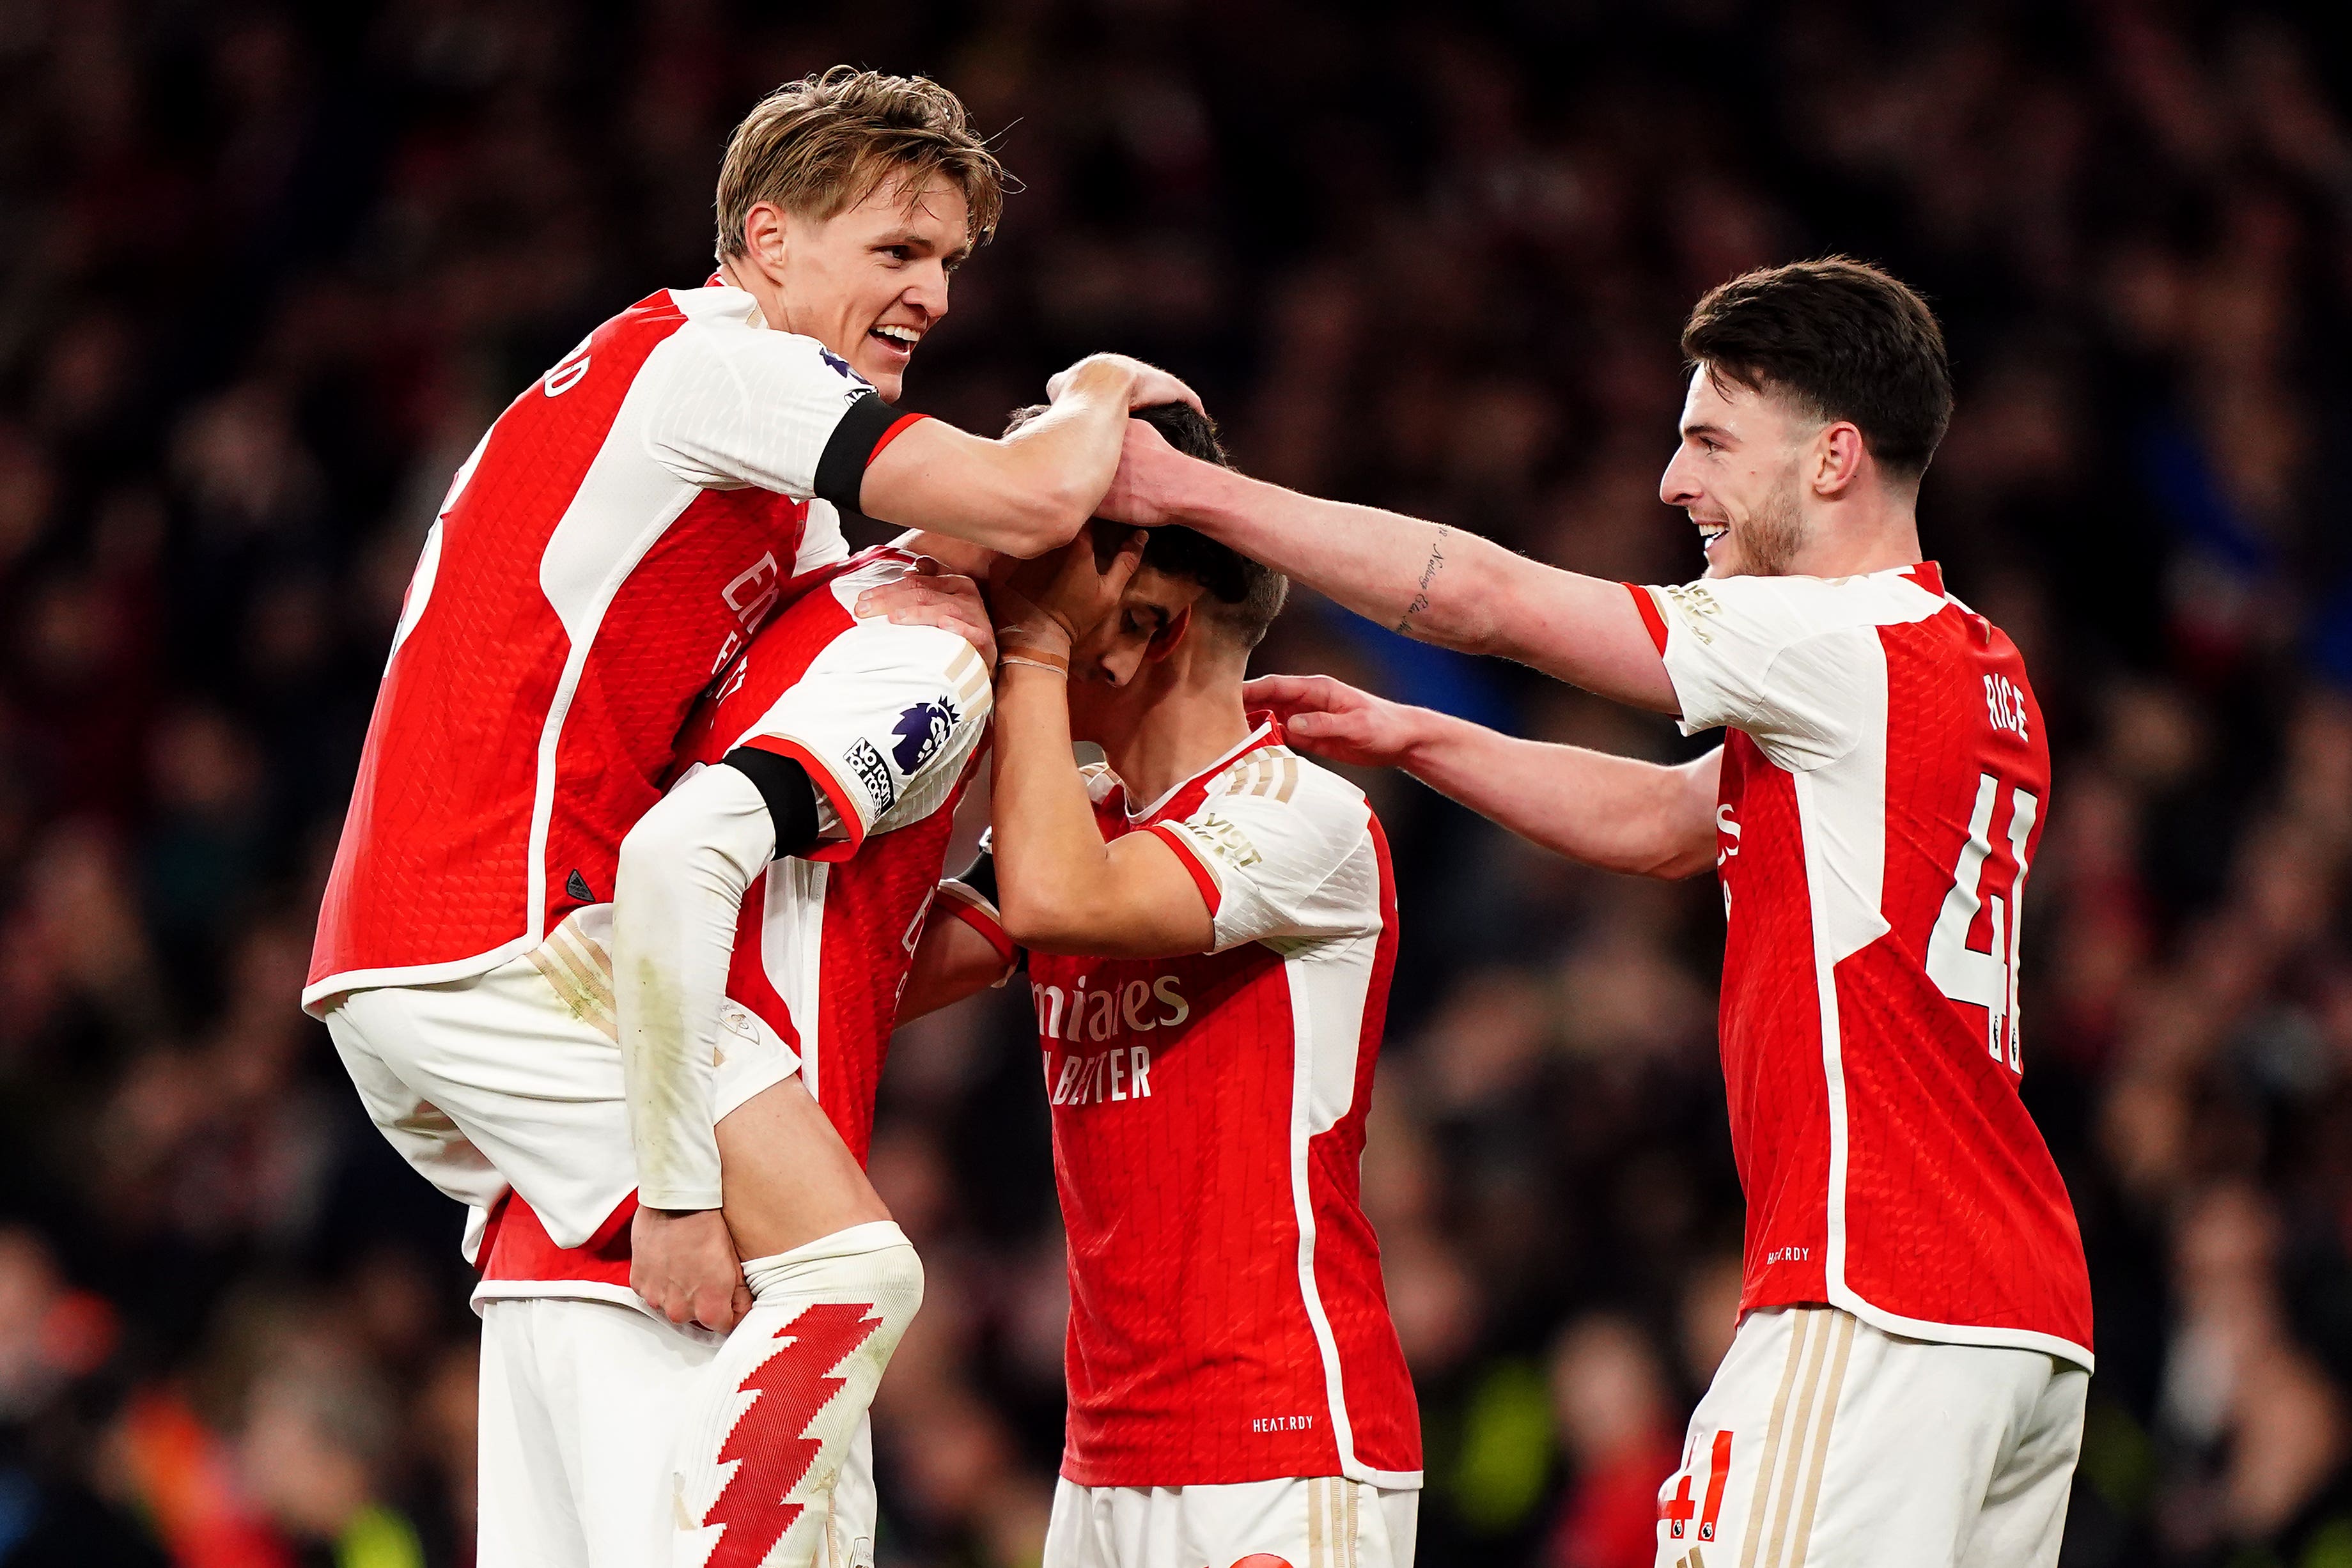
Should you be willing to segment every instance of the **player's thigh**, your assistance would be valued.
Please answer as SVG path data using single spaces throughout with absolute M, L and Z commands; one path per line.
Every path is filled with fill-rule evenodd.
M 1205 1551 L 1193 1549 L 1180 1488 L 1081 1487 L 1065 1478 L 1058 1479 L 1041 1568 L 1173 1568 L 1181 1561 L 1195 1565 L 1210 1560 Z
M 1084 1488 L 1064 1480 L 1058 1485 L 1045 1552 L 1045 1568 L 1411 1568 L 1418 1494 L 1390 1492 L 1338 1476 L 1178 1488 Z
M 574 1521 L 587 1549 L 587 1568 L 635 1568 L 667 1561 L 673 1532 L 674 1447 L 680 1416 L 715 1346 L 628 1308 L 600 1301 L 536 1300 L 491 1303 L 488 1312 L 520 1309 L 521 1354 L 528 1354 Z
M 373 1045 L 366 1032 L 338 1006 L 324 1016 L 330 1037 L 373 1125 L 408 1163 L 446 1195 L 469 1207 L 487 1207 L 506 1189 L 507 1182 L 456 1124 L 402 1079 Z
M 1738 1559 L 1751 1521 L 1770 1513 L 1771 1482 L 1790 1421 L 1792 1402 L 1813 1397 L 1820 1369 L 1811 1362 L 1817 1321 L 1830 1314 L 1798 1309 L 1751 1312 L 1741 1321 L 1732 1343 L 1690 1420 L 1680 1466 L 1660 1487 L 1657 1525 L 1657 1568 L 1702 1568 L 1708 1559 Z M 1799 1418 L 1811 1421 L 1810 1405 Z
M 530 1329 L 535 1301 L 487 1302 L 483 1312 L 478 1393 L 478 1568 L 589 1568 L 588 1549 L 575 1506 L 568 1438 L 547 1407 Z
M 783 1253 L 850 1227 L 890 1218 L 889 1213 L 825 1113 L 808 1093 L 800 1076 L 784 1076 L 721 1114 L 718 1126 L 727 1220 L 743 1257 L 759 1258 Z
M 1082 1488 L 1064 1477 L 1056 1479 L 1040 1568 L 1090 1568 L 1111 1561 L 1109 1545 L 1102 1539 L 1109 1525 L 1108 1489 Z
M 679 1422 L 717 1346 L 630 1309 L 595 1301 L 551 1301 L 545 1306 L 568 1320 L 561 1342 L 567 1354 L 562 1370 L 582 1438 L 579 1471 L 593 1568 L 637 1568 L 667 1561 L 675 1531 L 675 1450 Z
M 2051 1375 L 2012 1449 L 1997 1469 L 1960 1558 L 1959 1568 L 2052 1568 L 2058 1559 L 2074 1470 L 2080 1449 L 2089 1374 L 2078 1365 L 2053 1362 Z
M 1962 1560 L 1990 1507 L 2030 1491 L 2050 1524 L 2052 1469 L 2071 1469 L 2076 1427 L 2049 1433 L 2040 1412 L 2062 1364 L 2040 1351 L 1930 1343 L 1898 1337 L 1859 1324 L 1852 1370 L 1840 1401 L 1827 1454 L 1822 1500 L 1811 1531 L 1812 1556 L 1796 1561 L 1907 1568 L 1942 1568 Z M 2005 1568 L 2031 1568 L 2054 1561 L 2054 1530 L 2048 1557 L 1996 1556 Z M 2030 1505 L 2014 1516 L 2021 1527 L 2031 1519 Z
M 1418 1509 L 1421 1494 L 1418 1489 L 1382 1489 L 1378 1491 L 1380 1521 L 1383 1532 L 1384 1561 L 1389 1568 L 1414 1568 L 1417 1548 Z
M 617 1043 L 570 1006 L 529 958 L 518 958 L 480 976 L 435 986 L 387 987 L 353 993 L 335 1011 L 377 1061 L 430 1110 L 445 1116 L 499 1174 L 530 1201 L 559 1245 L 576 1246 L 591 1237 L 635 1186 Z
M 1682 1466 L 1660 1490 L 1657 1563 L 1663 1568 L 1701 1568 L 1712 1559 L 1730 1558 L 1753 1568 L 1950 1568 L 1969 1537 L 1996 1473 L 2028 1417 L 2049 1360 L 2033 1353 L 1927 1343 L 1889 1336 L 1831 1308 L 1797 1308 L 1750 1313 L 1693 1418 Z

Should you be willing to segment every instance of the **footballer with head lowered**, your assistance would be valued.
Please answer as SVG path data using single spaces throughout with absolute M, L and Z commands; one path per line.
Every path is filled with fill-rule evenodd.
M 1717 869 L 1728 918 L 1719 1027 L 1735 1145 L 1748 1209 L 1741 1324 L 1660 1496 L 1656 1563 L 1665 1568 L 1738 1563 L 1765 1568 L 2044 1568 L 2056 1561 L 2093 1359 L 2084 1254 L 2064 1185 L 2018 1092 L 2025 1060 L 2018 1027 L 2019 903 L 2048 809 L 2051 762 L 2042 721 L 2016 645 L 1951 592 L 1919 547 L 1916 498 L 1952 406 L 1941 329 L 1917 295 L 1877 267 L 1833 257 L 1743 275 L 1702 298 L 1684 331 L 1688 393 L 1659 494 L 1696 524 L 1706 575 L 1675 587 L 1627 586 L 1550 568 L 1444 525 L 1297 495 L 1180 454 L 1138 422 L 1101 515 L 1136 525 L 1187 524 L 1411 636 L 1516 661 L 1725 740 L 1694 762 L 1671 768 L 1516 739 L 1313 676 L 1254 684 L 1300 748 L 1359 763 L 1396 765 L 1538 844 L 1601 868 L 1670 878 Z
M 1024 947 L 1069 1256 L 1066 1441 L 1045 1554 L 1045 1568 L 1147 1568 L 1275 1561 L 1411 1568 L 1422 1465 L 1416 1400 L 1385 1300 L 1377 1244 L 1359 1200 L 1359 1168 L 1397 936 L 1394 894 L 1382 830 L 1360 790 L 1288 748 L 1278 722 L 1244 704 L 1245 665 L 1287 590 L 1282 576 L 1186 528 L 1160 528 L 1146 537 L 1097 524 L 1097 538 L 1000 574 L 992 593 L 999 651 L 992 754 L 992 853 L 955 908 L 967 912 L 993 892 L 1007 937 L 1001 953 L 969 918 L 933 923 L 918 955 L 909 1013 L 1003 975 L 1005 952 Z M 1150 412 L 1152 428 L 1206 464 L 1223 460 L 1205 418 L 1180 406 Z M 910 578 L 872 596 L 901 615 L 940 587 Z M 1074 739 L 1098 744 L 1106 760 L 1082 771 L 1071 760 Z

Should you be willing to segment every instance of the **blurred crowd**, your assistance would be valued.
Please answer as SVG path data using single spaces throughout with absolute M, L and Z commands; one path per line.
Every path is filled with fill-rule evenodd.
M 2171 0 L 1425 5 L 1298 0 L 1065 0 L 775 6 L 703 0 L 390 0 L 324 6 L 144 0 L 0 0 L 0 1564 L 457 1568 L 470 1562 L 474 1340 L 457 1218 L 367 1127 L 320 1030 L 295 1009 L 314 913 L 401 591 L 449 473 L 502 403 L 613 310 L 709 270 L 710 185 L 726 130 L 764 89 L 840 59 L 938 75 L 963 94 L 1024 183 L 909 376 L 909 404 L 987 432 L 1077 353 L 1110 346 L 1165 361 L 1202 388 L 1244 466 L 1288 484 L 1438 517 L 1582 571 L 1671 583 L 1701 570 L 1690 528 L 1654 498 L 1680 396 L 1675 330 L 1700 291 L 1746 267 L 1839 249 L 1885 262 L 1931 297 L 1950 333 L 1961 405 L 1922 503 L 1928 552 L 2025 649 L 2052 730 L 2058 786 L 2026 924 L 2026 1097 L 2060 1157 L 2091 1253 L 2100 1352 L 2065 1565 L 2352 1568 L 2352 554 L 2330 465 L 2346 452 L 2352 287 L 2352 13 Z M 1394 777 L 1366 779 L 1398 850 L 1404 943 L 1363 1177 L 1429 1444 L 1422 1563 L 1632 1568 L 1650 1563 L 1654 1492 L 1734 1323 L 1740 1210 L 1714 1053 L 1717 892 L 1577 872 Z M 890 1062 L 873 1174 L 929 1263 L 929 1295 L 877 1405 L 886 1565 L 1009 1568 L 1035 1561 L 1059 1443 L 1063 1260 L 1027 1009 L 999 994 L 905 1031 Z M 1673 758 L 1697 744 L 1514 670 L 1432 653 L 1306 600 L 1276 629 L 1259 667 L 1322 670 L 1537 736 Z

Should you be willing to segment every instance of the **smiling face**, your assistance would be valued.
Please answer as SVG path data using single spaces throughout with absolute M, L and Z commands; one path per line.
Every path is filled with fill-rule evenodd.
M 814 219 L 761 203 L 746 215 L 747 248 L 775 285 L 781 305 L 763 299 L 770 325 L 815 339 L 844 359 L 888 402 L 897 402 L 915 346 L 949 311 L 949 277 L 971 250 L 966 198 L 954 183 L 940 174 L 909 195 L 905 181 L 886 179 L 861 201 L 829 218 Z
M 1701 365 L 1692 374 L 1681 419 L 1681 441 L 1661 480 L 1659 496 L 1667 505 L 1684 508 L 1698 529 L 1708 578 L 1784 575 L 1795 570 L 1810 538 L 1802 504 L 1802 476 L 1811 447 L 1826 425 L 1783 397 L 1728 382 L 1720 383 Z

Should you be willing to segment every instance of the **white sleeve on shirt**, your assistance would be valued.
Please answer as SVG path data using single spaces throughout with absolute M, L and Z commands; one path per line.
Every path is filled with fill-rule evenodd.
M 1655 602 L 1668 632 L 1664 661 L 1680 706 L 1680 728 L 1687 735 L 1722 727 L 1748 733 L 1777 765 L 1801 772 L 1844 757 L 1862 736 L 1867 688 L 1854 678 L 1858 661 L 1875 656 L 1878 621 L 1857 600 L 1885 591 L 1869 579 L 1832 581 L 1813 578 L 1738 576 L 1644 590 Z
M 802 762 L 840 822 L 841 841 L 808 857 L 824 860 L 845 858 L 866 835 L 918 821 L 945 802 L 985 729 L 993 701 L 987 667 L 965 639 L 938 627 L 898 624 L 877 618 L 860 621 L 836 636 L 759 720 L 732 743 L 777 751 Z
M 847 559 L 852 554 L 843 531 L 838 508 L 822 497 L 810 501 L 799 547 L 790 575 L 796 577 Z
M 775 853 L 774 824 L 759 789 L 747 775 L 731 767 L 699 768 L 677 784 L 633 827 L 621 845 L 614 894 L 613 946 L 614 1003 L 641 1203 L 652 1208 L 703 1209 L 721 1207 L 719 1160 L 711 1112 L 718 1036 L 740 911 L 747 890 Z
M 813 338 L 724 320 L 691 320 L 662 345 L 666 378 L 655 390 L 645 436 L 649 453 L 678 478 L 699 486 L 727 488 L 755 486 L 804 500 L 818 495 L 818 473 L 829 443 L 853 406 L 879 398 L 873 388 Z M 867 452 L 855 455 L 860 477 Z
M 1213 951 L 1221 952 L 1253 941 L 1323 939 L 1377 932 L 1381 925 L 1379 864 L 1368 803 L 1343 780 L 1283 750 L 1259 752 L 1258 780 L 1243 772 L 1234 789 L 1211 798 L 1186 820 L 1154 825 L 1215 887 Z

